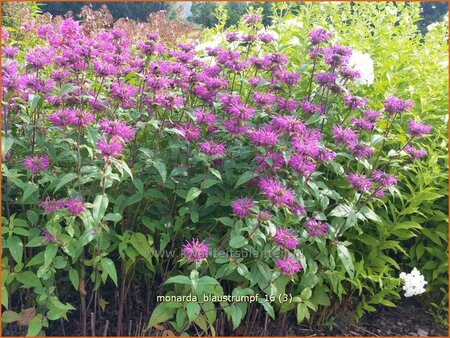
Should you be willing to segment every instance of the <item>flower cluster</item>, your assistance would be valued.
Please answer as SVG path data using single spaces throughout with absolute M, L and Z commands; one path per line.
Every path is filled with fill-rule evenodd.
M 412 273 L 407 274 L 403 272 L 399 275 L 401 282 L 405 284 L 402 289 L 405 291 L 405 297 L 409 297 L 421 294 L 425 292 L 425 288 L 424 288 L 427 283 L 424 278 L 420 271 L 415 268 L 410 272 Z

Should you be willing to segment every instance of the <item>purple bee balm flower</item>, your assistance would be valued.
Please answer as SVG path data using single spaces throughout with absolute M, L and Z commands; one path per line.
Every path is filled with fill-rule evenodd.
M 73 125 L 74 126 L 82 128 L 86 128 L 87 126 L 91 124 L 95 121 L 95 117 L 92 113 L 88 112 L 80 111 L 76 111 L 76 115 L 74 120 Z
M 273 238 L 274 242 L 279 246 L 286 249 L 291 250 L 295 249 L 297 247 L 298 243 L 298 239 L 288 230 L 277 227 L 275 236 Z
M 244 134 L 248 131 L 248 127 L 243 124 L 243 121 L 237 120 L 227 120 L 222 122 L 224 127 L 228 132 L 230 134 L 233 136 L 239 136 Z
M 105 119 L 100 122 L 99 127 L 102 131 L 112 138 L 116 137 L 122 139 L 126 142 L 130 141 L 134 138 L 136 133 L 134 129 L 123 122 L 116 120 L 109 120 Z
M 267 170 L 272 171 L 272 172 L 280 169 L 285 165 L 285 161 L 282 155 L 276 153 L 270 152 L 268 152 L 266 156 L 262 156 L 260 155 L 255 158 L 256 161 L 258 165 L 257 171 L 259 172 L 263 172 Z
M 82 200 L 79 198 L 75 198 L 71 199 L 67 199 L 65 202 L 65 206 L 68 212 L 73 216 L 77 216 L 83 212 L 84 210 L 84 208 Z
M 384 105 L 385 111 L 392 115 L 394 114 L 403 112 L 412 108 L 414 104 L 410 101 L 405 101 L 398 98 L 394 96 L 390 96 L 384 101 Z
M 292 112 L 296 110 L 299 106 L 299 102 L 298 102 L 293 99 L 288 98 L 288 99 L 280 97 L 277 100 L 277 108 L 280 110 L 284 110 L 288 112 Z
M 51 48 L 48 48 L 38 47 L 34 49 L 27 53 L 26 58 L 27 63 L 34 69 L 41 69 L 48 65 L 52 64 L 55 55 L 55 51 Z
M 2 36 L 1 34 L 2 40 L 3 43 L 8 42 L 9 35 L 7 31 L 3 26 L 1 29 Z
M 371 182 L 365 175 L 361 174 L 355 174 L 350 172 L 348 176 L 348 180 L 351 185 L 360 192 L 364 192 L 368 190 L 372 187 L 372 183 Z
M 217 157 L 221 156 L 225 154 L 225 146 L 221 143 L 218 144 L 213 141 L 206 141 L 200 144 L 200 151 L 212 157 Z
M 216 121 L 216 115 L 213 114 L 213 113 L 202 111 L 204 110 L 197 110 L 195 113 L 195 117 L 198 124 L 203 125 L 209 126 L 213 126 L 215 121 Z
M 274 130 L 281 132 L 294 133 L 304 134 L 306 131 L 306 126 L 304 122 L 298 119 L 293 116 L 287 115 L 274 115 L 273 119 L 271 124 Z
M 376 170 L 370 175 L 373 180 L 381 185 L 386 188 L 393 186 L 397 184 L 397 179 L 395 176 L 387 174 L 387 173 L 381 170 Z
M 314 103 L 308 101 L 304 101 L 300 103 L 300 106 L 304 113 L 309 114 L 307 115 L 312 115 L 316 113 L 318 113 L 322 116 L 325 112 L 325 108 L 324 104 Z
M 332 129 L 332 131 L 333 137 L 337 145 L 342 144 L 350 145 L 355 143 L 357 139 L 357 136 L 355 132 L 348 128 L 343 128 L 342 126 L 338 125 L 334 125 Z
M 408 126 L 409 132 L 412 136 L 417 137 L 419 138 L 424 136 L 424 134 L 429 134 L 431 131 L 432 127 L 428 125 L 426 125 L 420 122 L 410 119 L 408 122 Z
M 301 155 L 292 155 L 289 160 L 289 167 L 296 171 L 306 178 L 309 178 L 311 174 L 315 172 L 316 168 L 315 164 L 313 162 Z
M 293 258 L 289 256 L 288 257 L 277 259 L 275 261 L 276 266 L 280 269 L 281 273 L 288 276 L 293 276 L 297 274 L 302 268 L 301 264 L 297 262 L 297 261 Z
M 365 118 L 352 118 L 351 121 L 354 127 L 358 129 L 369 131 L 372 131 L 375 125 L 374 122 L 371 121 Z
M 361 76 L 361 75 L 360 71 L 347 67 L 343 66 L 341 70 L 341 74 L 344 79 L 354 80 L 360 78 Z
M 383 190 L 384 189 L 378 188 L 375 192 L 374 196 L 377 198 L 381 199 L 384 198 L 385 194 Z
M 306 213 L 305 208 L 303 206 L 296 203 L 294 203 L 291 207 L 290 205 L 290 210 L 295 216 L 299 216 L 307 214 Z
M 335 45 L 334 46 L 327 48 L 326 47 L 323 51 L 324 55 L 324 61 L 328 64 L 333 67 L 338 67 L 347 64 L 352 54 L 352 50 L 349 48 L 343 46 Z
M 46 170 L 49 166 L 50 160 L 48 156 L 44 155 L 37 155 L 39 156 L 34 156 L 26 157 L 24 160 L 24 167 L 32 173 L 35 174 Z
M 300 74 L 295 72 L 283 72 L 281 76 L 281 82 L 282 82 L 289 86 L 293 86 L 297 84 L 300 79 Z
M 76 110 L 72 109 L 68 109 L 58 110 L 57 112 L 53 113 L 48 116 L 48 120 L 54 125 L 58 127 L 67 128 L 68 126 L 75 125 L 75 124 L 77 120 L 77 114 Z
M 247 14 L 243 16 L 243 21 L 248 24 L 254 24 L 260 22 L 262 18 L 261 15 L 257 14 Z
M 321 86 L 330 86 L 334 84 L 335 84 L 337 78 L 337 74 L 332 73 L 320 72 L 315 75 L 315 79 L 318 85 Z
M 272 35 L 268 33 L 262 32 L 257 35 L 257 38 L 262 42 L 266 44 L 270 43 L 274 41 L 274 39 Z
M 420 159 L 426 156 L 427 153 L 426 150 L 420 149 L 418 149 L 410 145 L 406 145 L 404 148 L 405 151 L 410 155 L 412 159 Z
M 226 41 L 230 43 L 236 41 L 240 40 L 239 39 L 239 33 L 237 32 L 228 32 L 225 37 Z
M 188 262 L 199 262 L 208 257 L 209 250 L 208 246 L 202 241 L 201 243 L 198 239 L 194 239 L 190 242 L 185 242 L 187 243 L 183 245 L 183 247 L 182 251 L 186 258 L 187 258 Z
M 308 218 L 305 223 L 305 227 L 309 235 L 314 237 L 323 236 L 327 234 L 328 234 L 328 224 L 320 221 L 313 218 Z
M 52 200 L 48 195 L 47 198 L 44 200 L 39 200 L 37 204 L 41 207 L 43 208 L 46 213 L 52 213 L 64 208 L 65 204 L 65 202 L 63 199 L 57 200 Z
M 256 105 L 262 107 L 268 107 L 272 105 L 272 104 L 276 102 L 276 95 L 272 93 L 266 93 L 256 92 L 253 94 L 253 98 L 254 100 Z
M 352 152 L 356 158 L 366 158 L 370 157 L 373 153 L 373 149 L 361 143 L 355 142 L 355 143 L 348 145 L 348 150 Z
M 367 102 L 367 99 L 355 96 L 349 95 L 351 94 L 346 94 L 344 97 L 344 102 L 349 109 L 353 110 L 360 109 L 364 108 Z
M 269 221 L 272 217 L 270 213 L 266 211 L 263 210 L 258 213 L 257 218 L 260 222 Z
M 105 157 L 119 157 L 123 150 L 124 149 L 122 140 L 117 138 L 112 138 L 109 142 L 105 140 L 100 140 L 97 144 L 97 148 L 102 156 Z
M 268 147 L 276 145 L 278 141 L 278 136 L 276 132 L 270 130 L 264 129 L 259 129 L 261 130 L 257 130 L 251 131 L 248 135 L 248 136 L 251 142 L 256 146 L 268 146 Z
M 283 184 L 271 178 L 263 178 L 259 180 L 259 187 L 263 195 L 276 206 L 279 207 L 283 205 L 288 206 L 292 205 L 294 202 L 294 193 L 290 190 L 285 188 Z
M 241 218 L 245 218 L 247 216 L 251 215 L 252 212 L 251 209 L 254 205 L 254 203 L 251 199 L 245 198 L 235 199 L 231 204 L 231 207 L 234 215 L 235 215 Z
M 200 129 L 195 126 L 191 123 L 188 123 L 181 126 L 176 127 L 176 129 L 180 131 L 183 135 L 186 140 L 189 141 L 195 141 L 199 139 L 200 135 Z
M 323 28 L 316 28 L 309 32 L 309 38 L 311 42 L 311 44 L 316 45 L 327 42 L 331 39 L 332 35 L 332 33 Z
M 6 46 L 2 48 L 2 52 L 7 58 L 11 59 L 18 55 L 18 48 L 12 47 L 8 47 Z
M 47 243 L 56 243 L 58 240 L 58 238 L 54 236 L 46 229 L 45 228 L 42 232 L 42 236 L 44 237 L 44 241 Z
M 382 113 L 370 110 L 368 110 L 364 112 L 364 118 L 371 122 L 375 123 L 382 115 Z
M 249 82 L 250 86 L 255 87 L 257 86 L 265 80 L 264 78 L 260 77 L 253 77 L 248 79 L 248 84 Z

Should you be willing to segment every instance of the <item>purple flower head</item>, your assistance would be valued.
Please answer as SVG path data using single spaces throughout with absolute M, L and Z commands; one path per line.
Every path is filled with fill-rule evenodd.
M 306 178 L 309 178 L 311 174 L 315 172 L 316 168 L 315 164 L 310 160 L 301 155 L 295 155 L 295 154 L 290 157 L 289 162 L 289 167 L 291 168 Z
M 258 213 L 257 218 L 260 222 L 269 221 L 272 217 L 270 213 L 264 210 L 263 210 Z
M 343 128 L 342 126 L 338 125 L 334 125 L 332 129 L 332 131 L 333 137 L 337 145 L 342 144 L 350 145 L 355 143 L 357 140 L 357 135 L 355 132 L 348 128 Z
M 221 143 L 216 143 L 213 141 L 206 141 L 200 144 L 200 151 L 212 157 L 219 157 L 225 154 L 225 146 Z
M 288 61 L 288 58 L 284 55 L 277 53 L 272 53 L 274 54 L 269 54 L 264 57 L 265 63 L 267 63 L 268 64 L 270 69 L 283 70 Z
M 420 122 L 410 119 L 408 122 L 408 126 L 409 132 L 412 136 L 417 137 L 419 138 L 424 136 L 424 134 L 429 134 L 431 131 L 432 127 L 428 125 L 426 125 Z
M 264 108 L 269 107 L 274 103 L 276 102 L 276 98 L 275 94 L 271 93 L 267 93 L 255 92 L 254 91 L 253 98 L 255 102 L 255 105 L 259 106 Z
M 389 96 L 384 102 L 384 107 L 385 111 L 392 115 L 394 114 L 403 112 L 412 108 L 414 106 L 413 105 L 412 101 L 405 101 L 398 98 L 394 96 Z
M 266 129 L 261 129 L 257 130 L 254 130 L 249 133 L 248 136 L 251 142 L 256 146 L 270 147 L 276 145 L 278 141 L 278 136 L 276 132 Z
M 367 99 L 355 96 L 349 95 L 351 94 L 346 94 L 344 97 L 344 102 L 349 109 L 353 110 L 360 109 L 364 108 L 367 102 Z
M 189 123 L 176 127 L 177 131 L 178 130 L 183 134 L 184 138 L 188 141 L 195 141 L 199 139 L 200 137 L 200 129 L 195 126 L 191 123 Z
M 279 97 L 277 100 L 277 107 L 279 110 L 283 110 L 287 112 L 292 112 L 296 110 L 299 106 L 299 102 L 296 101 L 296 100 L 289 98 L 286 99 L 286 98 Z
M 313 218 L 308 218 L 305 223 L 305 227 L 309 235 L 314 237 L 323 236 L 327 234 L 328 234 L 328 224 L 320 221 Z
M 318 113 L 322 116 L 325 112 L 325 108 L 324 104 L 317 103 L 313 103 L 308 101 L 304 101 L 300 103 L 300 106 L 304 113 L 309 114 L 307 115 L 312 115 L 316 113 Z
M 41 39 L 47 39 L 55 34 L 54 31 L 53 25 L 49 24 L 46 24 L 39 26 L 37 31 L 38 35 Z
M 342 46 L 336 45 L 333 46 L 328 48 L 323 49 L 324 57 L 324 61 L 328 64 L 333 67 L 337 67 L 342 66 L 347 64 L 352 54 L 352 50 L 350 48 Z
M 254 205 L 254 203 L 251 199 L 245 198 L 235 199 L 231 204 L 231 207 L 234 215 L 235 215 L 241 218 L 245 218 L 247 216 L 251 215 L 252 212 L 251 209 Z
M 70 37 L 76 36 L 79 32 L 80 26 L 79 27 L 79 22 L 72 19 L 73 18 L 68 18 L 63 21 L 60 28 L 60 31 L 63 36 Z
M 377 198 L 381 199 L 384 198 L 385 194 L 382 188 L 378 188 L 375 192 L 374 196 Z
M 283 205 L 288 206 L 292 205 L 294 202 L 294 193 L 290 190 L 285 188 L 283 184 L 271 178 L 263 178 L 259 180 L 259 187 L 263 195 L 276 206 L 279 207 Z
M 315 75 L 315 79 L 318 85 L 321 86 L 325 87 L 327 86 L 331 86 L 335 84 L 337 77 L 338 76 L 334 73 L 333 73 L 320 72 Z
M 42 236 L 44 237 L 44 241 L 47 243 L 56 243 L 58 240 L 58 238 L 54 236 L 46 229 L 45 228 L 42 232 Z
M 311 44 L 316 45 L 327 42 L 331 39 L 332 35 L 332 33 L 323 28 L 316 28 L 309 32 L 309 38 L 311 42 Z
M 67 128 L 68 126 L 75 125 L 77 120 L 77 112 L 73 109 L 68 109 L 60 110 L 54 113 L 53 113 L 48 116 L 48 120 L 54 125 L 58 127 Z
M 2 48 L 2 52 L 7 58 L 11 59 L 18 55 L 18 48 L 14 47 L 8 47 L 6 46 Z
M 251 34 L 242 34 L 240 38 L 241 41 L 245 43 L 251 43 L 255 41 L 256 40 L 256 36 Z
M 271 124 L 274 130 L 281 132 L 291 133 L 295 133 L 304 134 L 306 131 L 306 126 L 304 122 L 298 119 L 293 116 L 287 115 L 275 115 L 272 120 Z
M 33 68 L 36 69 L 40 69 L 51 64 L 52 64 L 55 54 L 54 50 L 50 48 L 49 48 L 38 47 L 34 49 L 27 53 L 26 58 L 27 63 Z
M 297 262 L 297 261 L 293 258 L 289 256 L 288 257 L 277 259 L 275 261 L 276 266 L 280 269 L 281 273 L 288 276 L 293 276 L 297 274 L 302 268 L 301 264 Z
M 277 227 L 276 229 L 276 233 L 273 239 L 276 244 L 281 247 L 290 250 L 292 250 L 296 248 L 298 244 L 298 238 L 296 237 L 288 230 Z
M 352 68 L 344 66 L 341 70 L 341 74 L 344 79 L 352 80 L 352 81 L 361 77 L 361 75 L 360 71 L 352 69 Z
M 295 86 L 298 82 L 300 79 L 300 74 L 295 72 L 283 72 L 281 76 L 281 82 L 282 82 L 289 86 Z
M 1 29 L 1 34 L 2 32 L 1 36 L 2 40 L 3 43 L 8 42 L 9 36 L 9 35 L 7 31 L 3 26 Z
M 49 166 L 50 160 L 48 156 L 44 155 L 37 155 L 39 156 L 34 156 L 26 157 L 24 160 L 24 167 L 32 173 L 35 174 L 46 170 Z
M 76 114 L 75 119 L 73 125 L 77 127 L 85 128 L 90 124 L 91 124 L 95 121 L 95 117 L 92 113 L 88 112 L 80 111 L 76 111 Z
M 263 32 L 257 35 L 257 38 L 262 42 L 266 44 L 270 43 L 274 41 L 274 37 L 271 34 Z
M 235 136 L 239 136 L 244 134 L 248 131 L 248 127 L 243 124 L 243 121 L 237 120 L 227 120 L 222 122 L 224 127 L 230 135 Z
M 264 156 L 258 155 L 255 159 L 258 165 L 257 171 L 259 172 L 263 172 L 267 170 L 272 172 L 280 169 L 285 165 L 285 161 L 282 155 L 276 153 L 270 152 L 268 152 L 266 156 Z
M 99 141 L 96 146 L 101 156 L 106 157 L 119 157 L 122 152 L 124 148 L 122 140 L 117 138 L 113 138 L 108 141 L 104 140 L 104 139 Z
M 265 79 L 261 77 L 253 77 L 248 79 L 248 84 L 249 82 L 250 86 L 255 87 L 262 83 Z
M 247 14 L 243 16 L 243 21 L 247 24 L 254 24 L 260 22 L 262 18 L 261 15 L 257 14 Z
M 397 179 L 395 176 L 387 174 L 387 173 L 381 170 L 376 170 L 371 174 L 371 178 L 382 186 L 386 188 L 393 186 L 397 184 Z
M 350 172 L 348 176 L 348 180 L 351 185 L 360 192 L 364 192 L 368 190 L 372 187 L 372 183 L 371 182 L 365 175 L 361 174 L 355 174 Z
M 357 142 L 354 143 L 349 145 L 348 146 L 348 150 L 352 152 L 356 158 L 367 158 L 373 155 L 373 149 L 361 143 Z
M 297 203 L 295 203 L 291 206 L 290 207 L 290 211 L 291 211 L 293 215 L 297 216 L 306 215 L 306 211 L 304 207 L 304 206 L 301 205 Z
M 182 251 L 186 258 L 187 258 L 188 262 L 199 262 L 208 257 L 209 248 L 208 247 L 203 241 L 201 243 L 198 239 L 194 239 L 190 242 L 185 242 L 187 243 L 183 245 Z
M 209 126 L 213 126 L 215 121 L 216 121 L 216 115 L 213 114 L 213 113 L 202 111 L 204 110 L 197 110 L 195 113 L 195 117 L 198 124 L 203 125 Z
M 123 122 L 117 120 L 113 120 L 103 119 L 99 125 L 99 129 L 106 133 L 109 137 L 114 138 L 121 138 L 124 142 L 128 142 L 134 139 L 136 133 L 134 129 Z
M 427 153 L 426 150 L 420 149 L 418 149 L 410 145 L 406 145 L 404 148 L 405 151 L 410 155 L 412 159 L 420 159 L 426 156 Z
M 236 41 L 240 40 L 239 39 L 239 33 L 237 32 L 228 32 L 225 37 L 226 41 L 230 43 Z
M 84 208 L 82 200 L 79 198 L 74 198 L 72 199 L 67 199 L 64 203 L 67 210 L 73 217 L 77 216 L 83 212 L 84 210 Z
M 39 200 L 37 204 L 41 207 L 43 208 L 46 213 L 52 213 L 64 208 L 65 204 L 65 202 L 63 199 L 57 200 L 52 200 L 48 195 L 47 198 L 44 200 Z

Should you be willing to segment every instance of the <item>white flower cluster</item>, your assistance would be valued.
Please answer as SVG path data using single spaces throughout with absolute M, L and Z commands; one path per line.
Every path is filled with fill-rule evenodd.
M 439 22 L 436 22 L 432 23 L 427 26 L 427 30 L 430 31 L 439 26 L 440 23 Z
M 404 284 L 403 289 L 405 292 L 405 297 L 409 297 L 421 294 L 425 292 L 425 288 L 424 287 L 427 283 L 424 278 L 420 271 L 415 268 L 414 267 L 412 271 L 409 275 L 404 272 L 399 274 L 400 279 Z
M 369 54 L 367 53 L 363 53 L 357 50 L 353 50 L 349 62 L 349 66 L 355 70 L 359 71 L 360 77 L 355 80 L 355 85 L 371 85 L 374 81 L 374 63 Z

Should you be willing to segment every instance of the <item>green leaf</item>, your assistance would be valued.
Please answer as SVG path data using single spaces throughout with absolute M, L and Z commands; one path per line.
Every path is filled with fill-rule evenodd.
M 151 247 L 148 241 L 146 236 L 142 233 L 133 233 L 130 238 L 130 242 L 136 251 L 143 257 L 147 259 L 149 259 L 151 252 Z
M 150 318 L 146 329 L 148 329 L 156 325 L 164 322 L 172 318 L 176 308 L 172 308 L 168 307 L 166 303 L 160 303 L 154 310 Z
M 37 336 L 41 330 L 42 328 L 42 319 L 39 315 L 30 320 L 29 324 L 28 322 L 28 327 L 27 336 Z
M 103 270 L 104 271 L 108 274 L 115 284 L 117 286 L 118 286 L 117 279 L 117 275 L 116 268 L 113 261 L 109 258 L 106 258 L 106 257 L 102 259 L 100 264 Z
M 166 165 L 162 162 L 153 162 L 153 166 L 156 168 L 160 175 L 164 183 L 166 181 L 167 175 Z
M 188 192 L 186 198 L 186 202 L 189 202 L 195 199 L 200 195 L 202 191 L 198 188 L 196 187 L 192 187 Z
M 77 291 L 79 287 L 79 274 L 77 270 L 72 268 L 70 268 L 69 273 L 69 278 L 72 284 Z
M 267 299 L 263 298 L 258 298 L 258 302 L 262 305 L 265 310 L 269 315 L 272 319 L 275 319 L 275 315 L 274 310 L 272 306 Z
M 74 86 L 70 83 L 68 83 L 63 86 L 62 87 L 59 91 L 57 95 L 59 97 L 63 95 L 71 92 L 79 88 L 78 86 Z
M 376 213 L 366 206 L 362 207 L 360 212 L 367 218 L 376 222 L 380 222 L 382 221 L 381 219 Z
M 55 245 L 57 244 L 48 244 L 46 248 L 44 254 L 44 266 L 49 267 L 56 255 L 58 250 L 58 247 Z
M 216 184 L 220 182 L 219 181 L 215 179 L 206 179 L 201 185 L 202 189 L 207 189 Z
M 23 244 L 20 238 L 16 236 L 13 236 L 8 239 L 8 246 L 11 254 L 16 263 L 21 263 L 23 254 Z
M 109 201 L 108 196 L 105 194 L 101 195 L 97 195 L 95 200 L 93 204 L 93 209 L 92 213 L 94 225 L 98 225 L 102 219 L 105 214 Z
M 2 158 L 5 158 L 6 154 L 11 148 L 14 143 L 14 138 L 10 136 L 6 136 L 2 135 L 1 139 L 2 145 Z
M 240 248 L 246 245 L 248 241 L 247 240 L 245 237 L 239 235 L 237 236 L 232 237 L 229 243 L 230 247 L 235 248 Z
M 221 181 L 222 181 L 222 179 L 221 175 L 219 171 L 213 168 L 209 168 L 209 171 L 216 177 Z
M 75 173 L 67 173 L 59 179 L 59 181 L 54 191 L 55 194 L 60 188 L 61 188 L 72 181 L 77 178 L 77 174 Z
M 8 293 L 6 288 L 3 284 L 2 287 L 2 304 L 7 310 L 8 308 Z
M 354 275 L 354 267 L 352 258 L 348 249 L 342 243 L 338 243 L 337 246 L 337 252 L 339 257 L 343 264 L 345 269 L 350 276 L 353 277 Z
M 18 321 L 22 319 L 22 316 L 16 312 L 7 310 L 2 312 L 2 322 L 5 323 L 10 323 Z
M 236 189 L 239 186 L 247 182 L 258 175 L 257 173 L 251 171 L 247 171 L 249 172 L 246 172 L 239 177 L 234 188 Z
M 310 288 L 308 287 L 304 289 L 303 289 L 300 295 L 301 299 L 303 300 L 307 300 L 311 298 L 312 292 Z
M 191 283 L 191 281 L 189 277 L 180 275 L 179 276 L 175 276 L 170 278 L 163 283 L 166 284 L 174 283 L 178 284 L 185 284 L 190 285 Z
M 25 188 L 22 200 L 22 203 L 26 203 L 29 198 L 32 194 L 38 190 L 38 186 L 35 184 L 31 183 L 27 183 L 26 188 Z
M 197 303 L 193 302 L 189 302 L 187 305 L 187 315 L 190 321 L 194 321 L 196 319 L 200 312 L 200 305 Z
M 36 274 L 31 271 L 24 271 L 26 272 L 22 272 L 15 275 L 15 279 L 19 281 L 22 285 L 23 288 L 27 288 L 28 289 L 34 287 L 38 287 L 36 288 L 42 287 L 42 285 L 41 281 L 37 276 Z

